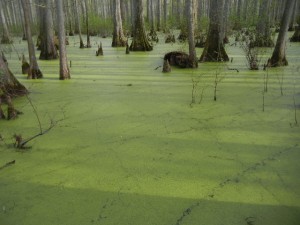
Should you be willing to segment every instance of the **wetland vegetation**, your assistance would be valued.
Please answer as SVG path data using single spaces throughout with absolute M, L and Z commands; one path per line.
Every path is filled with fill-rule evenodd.
M 119 47 L 112 47 L 112 43 L 117 44 L 118 40 L 105 29 L 114 31 L 108 24 L 101 24 L 102 30 L 98 35 L 89 37 L 85 32 L 84 7 L 81 11 L 82 32 L 68 38 L 66 67 L 71 79 L 60 79 L 62 61 L 35 59 L 43 75 L 42 79 L 28 79 L 28 72 L 22 74 L 22 53 L 28 59 L 28 42 L 19 34 L 11 35 L 9 43 L 0 45 L 5 59 L 1 65 L 1 76 L 6 65 L 22 87 L 23 92 L 18 96 L 5 94 L 7 89 L 1 89 L 0 95 L 12 97 L 12 105 L 3 97 L 0 102 L 2 114 L 6 117 L 9 106 L 14 109 L 16 120 L 0 119 L 0 224 L 49 225 L 115 224 L 182 225 L 186 224 L 231 225 L 297 225 L 300 220 L 299 137 L 300 95 L 299 64 L 300 43 L 286 41 L 286 58 L 289 66 L 268 67 L 268 60 L 274 52 L 275 47 L 258 47 L 254 52 L 248 41 L 252 39 L 249 30 L 255 31 L 255 26 L 242 31 L 246 23 L 236 23 L 230 16 L 231 23 L 228 42 L 212 62 L 199 59 L 205 48 L 191 48 L 190 40 L 183 41 L 175 40 L 165 44 L 165 37 L 182 35 L 182 30 L 172 24 L 173 19 L 169 18 L 169 32 L 157 29 L 158 25 L 145 20 L 145 32 L 156 31 L 150 35 L 142 36 L 148 40 L 145 51 L 127 51 L 135 37 L 127 37 L 126 42 L 121 41 Z M 199 17 L 198 26 L 208 26 L 207 17 Z M 92 4 L 93 1 L 65 1 L 73 4 Z M 89 19 L 89 29 L 94 30 L 93 15 Z M 190 52 L 199 58 L 197 63 L 189 58 Z M 278 34 L 272 31 L 271 37 L 275 44 Z M 80 40 L 89 40 L 89 44 L 83 47 Z M 168 71 L 163 72 L 165 62 L 169 64 Z M 32 39 L 35 44 L 39 35 L 32 35 Z M 171 10 L 173 1 L 165 1 Z M 289 31 L 288 37 L 295 35 L 295 31 Z M 209 1 L 203 1 L 204 11 Z M 256 63 L 256 69 L 251 69 L 251 63 Z M 222 59 L 225 51 L 229 60 Z M 151 1 L 145 1 L 145 9 Z M 67 30 L 71 25 L 66 20 Z M 189 62 L 182 65 L 183 59 Z M 37 57 L 41 50 L 36 50 Z

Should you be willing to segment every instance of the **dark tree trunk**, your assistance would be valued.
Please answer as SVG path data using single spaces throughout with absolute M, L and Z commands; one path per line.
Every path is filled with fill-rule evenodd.
M 83 41 L 81 31 L 80 19 L 78 2 L 77 0 L 74 0 L 75 16 L 76 23 L 78 27 L 77 26 L 78 31 L 80 44 L 80 48 L 84 48 L 85 47 Z
M 167 25 L 168 11 L 168 4 L 167 0 L 164 0 L 163 9 L 163 13 L 164 11 L 163 16 L 163 24 L 164 30 L 166 33 L 167 29 Z
M 114 30 L 113 34 L 112 47 L 125 47 L 127 42 L 123 32 L 123 28 L 121 14 L 121 9 L 120 0 L 114 0 Z
M 8 30 L 7 21 L 5 17 L 4 10 L 4 3 L 5 5 L 4 1 L 1 0 L 0 3 L 0 23 L 1 21 L 3 31 L 1 40 L 1 44 L 9 44 L 13 42 Z
M 298 25 L 297 27 L 296 25 L 295 31 L 293 35 L 290 39 L 291 42 L 300 42 L 300 25 Z
M 212 62 L 221 61 L 229 61 L 229 58 L 225 50 L 223 42 L 221 35 L 221 32 L 222 28 L 221 28 L 223 16 L 223 10 L 224 0 L 211 0 L 210 11 L 210 19 L 208 35 L 207 37 L 205 46 L 202 54 L 200 58 L 200 62 L 204 62 L 208 61 Z
M 58 57 L 57 50 L 54 43 L 53 24 L 52 14 L 51 9 L 51 0 L 45 0 L 44 2 L 46 7 L 42 8 L 42 21 L 41 23 L 43 24 L 40 36 L 41 36 L 41 43 L 40 48 L 41 52 L 39 58 L 44 60 L 48 60 L 57 59 Z
M 188 0 L 186 1 L 187 7 L 187 19 L 188 29 L 189 55 L 190 60 L 192 69 L 193 68 L 197 68 L 198 66 L 197 58 L 196 53 L 195 47 L 194 32 L 195 28 L 194 23 L 194 12 L 193 8 L 194 4 L 194 0 Z
M 293 8 L 294 6 L 295 0 L 287 0 L 286 3 L 283 15 L 281 21 L 280 29 L 276 43 L 272 56 L 268 61 L 268 66 L 273 67 L 281 66 L 285 66 L 289 64 L 286 58 L 286 49 L 287 33 L 292 13 Z
M 88 0 L 85 0 L 85 7 L 86 13 L 85 11 L 86 15 L 86 21 L 87 37 L 87 43 L 86 47 L 89 48 L 91 48 L 90 39 L 89 23 L 89 17 L 88 12 L 89 14 L 88 5 Z
M 157 12 L 157 31 L 160 31 L 161 29 L 161 10 L 162 12 L 161 7 L 162 9 L 161 4 L 161 0 L 157 0 L 157 10 L 156 8 Z
M 30 13 L 31 11 L 29 7 L 30 7 L 30 4 L 28 0 L 22 0 L 23 11 L 24 15 L 25 26 L 27 39 L 29 56 L 30 64 L 30 68 L 28 72 L 28 79 L 38 79 L 43 77 L 43 75 L 39 68 L 36 57 L 35 53 L 35 49 L 34 44 L 32 38 L 31 28 L 30 23 L 30 17 L 31 17 Z
M 70 79 L 70 74 L 67 59 L 66 46 L 65 29 L 64 22 L 64 18 L 63 5 L 62 0 L 56 0 L 57 19 L 58 27 L 59 47 L 60 68 L 59 75 L 59 79 L 61 80 Z
M 141 0 L 136 0 L 135 3 L 135 18 L 133 34 L 133 40 L 131 44 L 130 49 L 132 51 L 149 51 L 153 50 L 153 48 L 150 44 L 146 36 L 145 28 L 144 24 L 143 11 L 143 1 Z
M 6 62 L 5 61 L 1 55 L 0 56 L 0 96 L 3 95 L 11 96 L 15 97 L 16 96 L 20 96 L 24 95 L 28 93 L 27 89 L 18 81 L 9 69 Z

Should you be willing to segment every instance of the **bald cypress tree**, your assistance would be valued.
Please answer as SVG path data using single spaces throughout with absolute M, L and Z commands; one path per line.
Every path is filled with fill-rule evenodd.
M 70 73 L 67 60 L 66 45 L 65 31 L 64 18 L 63 5 L 62 0 L 56 0 L 57 17 L 59 44 L 59 53 L 60 64 L 59 79 L 61 80 L 70 79 Z
M 125 37 L 123 32 L 123 28 L 121 14 L 121 9 L 120 0 L 113 0 L 114 4 L 113 3 L 114 10 L 113 8 L 114 14 L 114 19 L 113 17 L 114 23 L 114 29 L 113 34 L 112 47 L 122 47 L 126 46 L 127 41 Z
M 276 43 L 272 56 L 268 61 L 268 66 L 273 67 L 281 66 L 285 66 L 289 64 L 286 58 L 286 50 L 287 34 L 291 17 L 292 15 L 293 8 L 296 0 L 289 0 L 287 1 L 286 1 L 283 15 L 281 21 L 280 29 Z
M 205 46 L 202 54 L 199 61 L 203 62 L 210 61 L 210 62 L 221 61 L 229 61 L 229 58 L 225 50 L 223 42 L 222 31 L 223 12 L 224 4 L 224 0 L 210 0 L 210 7 L 209 18 L 210 20 L 208 33 Z
M 135 0 L 134 3 L 135 4 L 134 6 L 133 4 L 135 13 L 133 35 L 133 40 L 130 46 L 130 50 L 133 51 L 149 51 L 153 50 L 153 48 L 150 44 L 146 36 L 144 21 L 143 14 L 143 0 Z
M 26 35 L 27 39 L 29 56 L 30 66 L 28 73 L 28 79 L 38 79 L 43 77 L 43 75 L 39 68 L 36 57 L 35 52 L 35 48 L 32 37 L 31 26 L 30 20 L 31 16 L 30 4 L 28 0 L 21 0 L 22 6 L 23 8 L 24 20 Z

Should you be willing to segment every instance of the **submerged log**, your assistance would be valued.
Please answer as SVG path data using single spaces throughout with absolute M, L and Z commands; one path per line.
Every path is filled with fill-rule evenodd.
M 190 59 L 189 55 L 186 53 L 178 51 L 172 51 L 174 52 L 170 52 L 166 54 L 165 53 L 164 60 L 168 60 L 169 64 L 173 66 L 177 66 L 181 68 L 192 68 L 193 63 L 192 62 Z

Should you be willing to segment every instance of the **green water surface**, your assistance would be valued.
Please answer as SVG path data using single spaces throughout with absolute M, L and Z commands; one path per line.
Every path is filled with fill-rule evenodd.
M 21 73 L 21 64 L 15 50 L 7 54 L 10 69 L 31 92 L 29 96 L 38 113 L 43 129 L 47 129 L 51 121 L 57 121 L 57 125 L 49 132 L 28 143 L 29 149 L 18 151 L 12 147 L 14 134 L 21 134 L 25 139 L 39 133 L 39 125 L 33 110 L 26 97 L 14 100 L 16 107 L 24 113 L 15 121 L 0 121 L 0 133 L 4 139 L 0 144 L 0 167 L 15 159 L 15 164 L 0 170 L 0 225 L 170 225 L 300 225 L 300 219 L 300 134 L 294 115 L 300 120 L 299 44 L 288 44 L 287 54 L 289 62 L 289 67 L 256 71 L 249 71 L 242 51 L 236 46 L 227 46 L 227 52 L 234 62 L 200 64 L 198 69 L 173 69 L 169 74 L 161 73 L 164 53 L 175 50 L 188 50 L 186 44 L 164 44 L 161 39 L 152 52 L 132 52 L 127 56 L 124 48 L 111 48 L 111 39 L 92 38 L 92 49 L 79 49 L 78 37 L 70 37 L 70 44 L 67 49 L 68 59 L 72 61 L 71 80 L 63 81 L 58 80 L 58 61 L 38 61 L 44 76 L 43 80 L 28 80 Z M 26 43 L 16 40 L 14 46 L 18 53 L 26 53 Z M 103 45 L 104 56 L 96 57 L 95 53 L 100 40 Z M 220 79 L 217 90 L 217 101 L 213 101 L 216 72 Z M 263 108 L 264 77 L 268 74 L 268 92 L 264 93 L 264 113 Z M 193 93 L 195 103 L 191 104 L 193 82 L 198 84 Z M 271 54 L 271 50 L 267 50 L 262 61 Z M 202 49 L 196 49 L 199 57 Z M 280 89 L 281 77 L 283 96 Z M 227 68 L 237 68 L 238 72 Z

